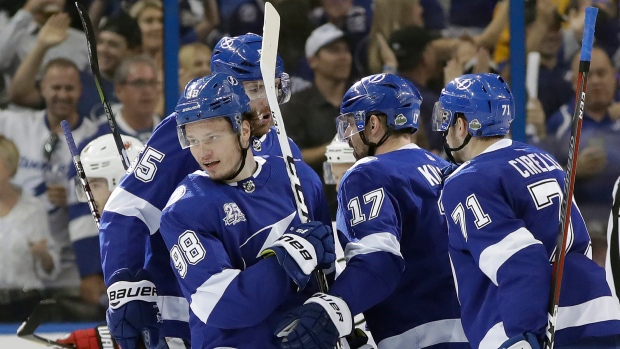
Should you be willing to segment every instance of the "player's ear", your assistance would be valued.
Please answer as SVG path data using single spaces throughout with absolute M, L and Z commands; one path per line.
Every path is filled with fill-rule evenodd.
M 244 145 L 247 141 L 249 145 L 249 141 L 251 134 L 251 125 L 249 121 L 250 120 L 244 119 L 241 123 L 240 135 Z

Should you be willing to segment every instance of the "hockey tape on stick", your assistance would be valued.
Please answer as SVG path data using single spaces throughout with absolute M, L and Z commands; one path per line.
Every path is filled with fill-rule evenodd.
M 44 345 L 65 348 L 74 348 L 74 345 L 62 344 L 55 341 L 35 334 L 35 331 L 41 323 L 45 321 L 54 310 L 56 303 L 56 301 L 52 299 L 47 299 L 41 301 L 35 308 L 31 314 L 20 326 L 17 331 L 17 337 L 35 342 Z
M 92 215 L 95 222 L 98 228 L 100 225 L 100 215 L 96 206 L 95 200 L 91 190 L 82 164 L 71 131 L 69 123 L 64 119 L 60 124 L 65 136 L 72 157 L 73 163 L 77 173 L 77 176 L 87 197 L 87 202 Z
M 560 216 L 558 237 L 555 252 L 551 288 L 548 307 L 548 321 L 546 334 L 543 345 L 543 349 L 552 349 L 554 345 L 555 329 L 557 321 L 557 316 L 566 249 L 566 236 L 569 228 L 574 185 L 579 144 L 585 104 L 587 80 L 592 51 L 596 18 L 598 10 L 596 7 L 586 7 L 585 12 L 585 18 L 579 69 L 578 81 L 569 147 L 568 160 L 560 209 Z
M 89 57 L 89 61 L 97 90 L 105 111 L 114 139 L 118 151 L 125 170 L 129 169 L 130 162 L 122 141 L 115 118 L 111 110 L 110 105 L 101 85 L 101 77 L 98 64 L 98 60 L 96 48 L 96 42 L 93 25 L 87 12 L 83 6 L 76 1 L 75 4 L 85 32 Z

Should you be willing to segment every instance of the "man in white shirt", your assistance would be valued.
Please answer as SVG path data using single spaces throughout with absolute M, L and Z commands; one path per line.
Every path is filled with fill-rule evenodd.
M 78 143 L 92 135 L 97 130 L 97 123 L 79 116 L 77 112 L 77 102 L 81 92 L 78 68 L 73 62 L 62 58 L 52 59 L 45 67 L 41 84 L 41 90 L 47 106 L 43 111 L 22 110 L 18 111 L 0 111 L 0 133 L 14 141 L 21 153 L 18 170 L 12 181 L 26 192 L 46 202 L 51 233 L 56 242 L 62 248 L 60 276 L 46 286 L 50 287 L 76 289 L 81 288 L 82 298 L 103 286 L 100 265 L 94 266 L 89 264 L 93 255 L 98 255 L 98 243 L 94 244 L 94 248 L 81 242 L 97 239 L 97 236 L 69 235 L 68 226 L 68 204 L 75 200 L 72 183 L 68 180 L 67 173 L 72 164 L 71 156 L 60 126 L 61 120 L 67 120 L 71 126 L 74 139 Z M 75 255 L 71 244 L 82 257 Z

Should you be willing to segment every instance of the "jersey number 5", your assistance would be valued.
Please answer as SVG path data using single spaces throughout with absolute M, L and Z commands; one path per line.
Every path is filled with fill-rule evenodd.
M 194 265 L 203 260 L 206 254 L 206 251 L 194 232 L 190 230 L 188 230 L 181 234 L 178 239 L 179 245 L 175 244 L 170 251 L 170 256 L 176 269 L 177 269 L 179 274 L 182 278 L 186 277 L 188 264 Z
M 385 194 L 383 188 L 380 188 L 362 195 L 365 204 L 372 203 L 369 215 L 367 220 L 372 220 L 378 216 L 383 203 Z M 352 218 L 350 221 L 350 225 L 353 226 L 366 221 L 366 215 L 363 213 L 359 197 L 353 197 L 348 203 L 348 207 L 352 214 Z

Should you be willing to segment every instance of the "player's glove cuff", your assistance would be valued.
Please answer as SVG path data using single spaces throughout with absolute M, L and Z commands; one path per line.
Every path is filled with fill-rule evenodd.
M 321 305 L 327 313 L 338 331 L 339 337 L 343 337 L 351 333 L 353 328 L 353 317 L 347 303 L 342 299 L 338 297 L 324 293 L 317 292 L 303 304 L 315 303 Z
M 275 254 L 280 264 L 291 278 L 297 285 L 300 290 L 304 289 L 308 283 L 311 274 L 317 266 L 317 256 L 314 246 L 307 240 L 297 235 L 289 234 L 283 234 L 272 246 L 261 251 L 261 256 L 266 257 Z

